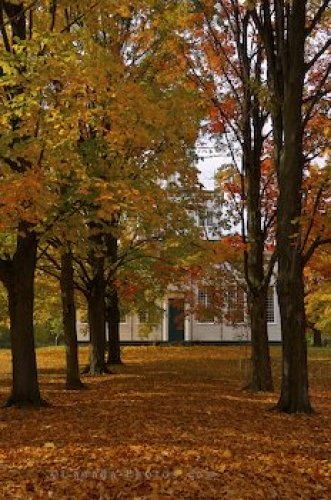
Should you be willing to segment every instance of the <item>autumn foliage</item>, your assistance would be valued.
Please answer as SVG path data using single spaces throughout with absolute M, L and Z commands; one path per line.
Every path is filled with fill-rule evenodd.
M 328 461 L 330 448 L 330 356 L 324 350 L 310 354 L 313 403 L 321 413 L 314 418 L 295 419 L 291 416 L 266 411 L 276 400 L 276 393 L 254 396 L 241 390 L 247 375 L 249 351 L 247 347 L 142 347 L 138 348 L 124 347 L 124 367 L 114 368 L 115 374 L 104 378 L 86 377 L 87 390 L 77 393 L 62 390 L 65 378 L 62 349 L 39 350 L 38 356 L 43 392 L 54 407 L 20 412 L 16 409 L 2 410 L 0 424 L 1 498 L 103 498 L 107 499 L 160 498 L 238 499 L 277 498 L 327 499 L 330 488 L 330 466 Z M 1 402 L 6 398 L 10 367 L 8 351 L 0 354 L 1 368 Z M 280 371 L 280 352 L 274 347 L 272 354 L 277 383 Z M 83 348 L 80 361 L 87 360 L 87 351 Z
M 58 310 L 61 303 L 67 369 L 76 379 L 66 387 L 81 389 L 77 341 L 77 307 L 84 310 L 90 330 L 90 358 L 85 372 L 101 375 L 110 371 L 105 358 L 107 324 L 110 332 L 108 352 L 115 347 L 120 358 L 119 324 L 122 311 L 163 314 L 158 303 L 173 285 L 196 296 L 197 283 L 208 290 L 220 307 L 232 295 L 219 286 L 220 279 L 239 286 L 234 302 L 242 302 L 246 291 L 252 348 L 251 390 L 273 391 L 266 307 L 269 285 L 277 282 L 283 345 L 283 379 L 278 410 L 293 413 L 312 413 L 308 381 L 306 329 L 328 328 L 328 308 L 315 305 L 328 300 L 327 265 L 331 240 L 328 208 L 330 197 L 328 59 L 330 43 L 327 1 L 240 0 L 164 2 L 158 0 L 81 2 L 64 0 L 20 1 L 2 0 L 0 4 L 0 274 L 5 326 L 9 326 L 12 352 L 12 390 L 6 406 L 45 406 L 39 387 L 34 334 L 36 317 L 46 317 L 40 303 L 47 290 L 60 298 L 47 301 L 47 308 Z M 222 224 L 217 229 L 221 242 L 208 242 L 208 231 L 197 228 L 193 218 L 209 203 L 198 181 L 196 146 L 202 135 L 213 139 L 228 161 L 217 174 L 218 187 L 213 201 L 220 199 Z M 223 317 L 234 324 L 233 313 Z M 324 285 L 316 289 L 318 279 Z

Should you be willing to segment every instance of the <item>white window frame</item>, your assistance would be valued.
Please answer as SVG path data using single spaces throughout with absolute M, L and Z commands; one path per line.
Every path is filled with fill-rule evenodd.
M 212 210 L 208 210 L 207 209 L 205 219 L 206 225 L 209 229 L 210 228 L 214 227 L 214 212 Z
M 208 297 L 208 292 L 205 292 L 203 288 L 198 288 L 197 295 L 197 296 L 198 305 L 201 305 L 207 308 L 209 304 Z M 204 321 L 200 318 L 196 318 L 197 324 L 202 325 L 215 325 L 216 321 L 215 320 L 215 315 L 213 320 L 208 320 Z M 199 294 L 202 292 L 204 295 L 204 303 L 202 303 L 199 299 Z
M 268 308 L 270 303 L 271 305 L 271 300 L 269 303 L 269 297 L 267 296 L 266 310 L 266 314 L 267 324 L 270 325 L 275 325 L 277 324 L 276 317 L 276 292 L 275 287 L 274 285 L 270 285 L 268 289 L 268 295 L 271 290 L 272 292 L 272 299 L 273 315 L 273 319 L 272 321 L 268 319 Z
M 128 315 L 126 314 L 124 315 L 120 314 L 120 324 L 127 324 L 128 322 Z
M 247 317 L 245 309 L 247 305 L 247 296 L 244 290 L 237 284 L 232 284 L 227 287 L 225 291 L 227 295 L 227 299 L 226 308 L 228 315 L 231 316 L 229 294 L 231 291 L 235 291 L 235 303 L 238 304 L 238 291 L 243 294 L 243 302 L 242 300 L 243 306 L 242 317 L 243 317 L 242 321 L 234 322 L 229 321 L 229 326 L 232 326 L 245 325 Z M 238 307 L 236 307 L 234 311 L 238 311 Z
M 138 319 L 139 324 L 149 324 L 150 320 L 149 322 L 150 317 L 149 319 L 149 313 L 145 311 L 140 311 L 137 313 Z M 141 315 L 145 314 L 146 318 L 145 320 L 141 320 Z

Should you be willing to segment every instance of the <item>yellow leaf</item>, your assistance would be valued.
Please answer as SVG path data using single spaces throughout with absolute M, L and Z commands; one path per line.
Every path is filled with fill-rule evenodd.
M 52 449 L 56 447 L 55 446 L 54 442 L 45 442 L 44 444 L 44 448 Z
M 223 453 L 222 455 L 224 458 L 231 459 L 233 455 L 231 451 L 232 450 L 226 449 Z

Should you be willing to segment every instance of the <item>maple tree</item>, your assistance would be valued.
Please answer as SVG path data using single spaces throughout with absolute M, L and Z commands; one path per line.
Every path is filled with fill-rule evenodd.
M 36 369 L 33 334 L 34 280 L 37 244 L 42 234 L 51 227 L 63 209 L 58 210 L 59 194 L 57 180 L 66 170 L 80 167 L 81 174 L 84 175 L 75 146 L 79 135 L 80 113 L 86 110 L 86 89 L 83 72 L 72 71 L 81 55 L 70 32 L 70 25 L 77 23 L 77 9 L 72 19 L 69 7 L 61 4 L 64 14 L 60 27 L 56 20 L 56 4 L 49 10 L 48 1 L 37 7 L 35 2 L 28 5 L 23 2 L 1 2 L 2 66 L 1 84 L 3 111 L 2 116 L 1 165 L 3 177 L 1 185 L 2 205 L 2 228 L 12 243 L 9 251 L 4 250 L 4 257 L 1 261 L 1 278 L 8 290 L 13 356 L 13 392 L 7 404 L 28 405 L 43 404 L 39 392 Z M 80 12 L 78 17 L 81 21 L 85 13 Z M 70 82 L 69 75 L 74 75 Z M 21 322 L 23 316 L 27 321 Z
M 66 18 L 55 34 L 54 9 L 48 9 L 48 1 L 37 7 L 36 2 L 27 5 L 23 2 L 1 2 L 1 86 L 2 106 L 1 129 L 1 201 L 2 229 L 9 243 L 3 247 L 3 257 L 1 261 L 1 278 L 8 290 L 13 358 L 13 383 L 12 394 L 8 401 L 8 405 L 42 405 L 38 384 L 34 349 L 33 326 L 34 300 L 34 278 L 37 259 L 37 245 L 41 235 L 53 225 L 52 219 L 60 217 L 57 207 L 59 200 L 57 189 L 53 186 L 59 173 L 77 164 L 77 158 L 71 146 L 78 134 L 71 117 L 68 104 L 69 85 L 64 105 L 59 100 L 60 79 L 64 74 L 64 68 L 74 67 L 76 62 Z
M 109 281 L 109 311 L 107 320 L 111 323 L 109 327 L 109 345 L 108 362 L 112 364 L 120 362 L 119 328 L 120 308 L 128 312 L 142 314 L 146 317 L 154 317 L 155 323 L 161 320 L 162 316 L 159 303 L 164 299 L 171 286 L 180 290 L 180 280 L 187 271 L 188 261 L 193 258 L 198 248 L 197 241 L 199 237 L 199 231 L 189 213 L 193 200 L 198 198 L 199 194 L 193 185 L 186 195 L 182 186 L 174 182 L 162 188 L 162 193 L 156 194 L 159 188 L 155 187 L 153 191 L 154 200 L 151 206 L 151 211 L 145 211 L 139 217 L 139 222 L 134 215 L 124 222 L 125 232 L 121 234 L 121 220 L 117 221 L 117 235 L 110 237 L 108 258 L 110 258 Z M 146 335 L 148 332 L 148 325 L 149 321 L 145 325 Z M 115 315 L 111 314 L 115 309 Z
M 32 188 L 38 175 L 34 168 L 32 157 L 28 159 L 21 156 L 19 151 L 15 151 L 15 142 L 20 145 L 19 135 L 18 131 L 22 114 L 20 105 L 16 113 L 10 109 L 10 115 L 5 124 L 12 134 L 8 134 L 11 157 L 2 156 L 2 171 L 4 166 L 10 169 L 10 177 L 6 187 L 10 189 L 9 200 L 1 201 L 6 210 L 14 202 L 14 210 L 17 215 L 17 227 L 16 246 L 12 258 L 0 259 L 0 277 L 8 292 L 11 334 L 11 341 L 13 356 L 13 384 L 12 393 L 8 401 L 8 405 L 19 403 L 41 405 L 42 401 L 39 391 L 34 346 L 33 317 L 34 282 L 37 248 L 37 238 L 33 222 L 33 208 L 31 211 Z M 1 14 L 1 32 L 5 50 L 10 58 L 12 53 L 16 66 L 16 72 L 23 73 L 23 66 L 18 55 L 16 62 L 14 45 L 26 39 L 26 17 L 23 3 L 2 2 L 0 6 Z M 22 89 L 17 83 L 13 85 L 9 76 L 9 82 L 2 82 L 1 89 L 4 93 L 5 100 L 11 105 L 22 97 Z M 13 40 L 9 40 L 4 23 L 4 13 L 8 16 Z M 22 190 L 20 177 L 26 181 L 24 193 Z M 8 75 L 2 64 L 2 80 Z M 29 127 L 25 128 L 24 135 L 29 135 Z M 7 89 L 12 87 L 12 95 Z M 28 214 L 23 213 L 26 207 Z M 15 193 L 18 198 L 16 202 Z
M 70 168 L 80 180 L 79 189 L 85 205 L 92 207 L 90 229 L 111 215 L 139 198 L 139 182 L 150 180 L 149 186 L 166 179 L 173 173 L 180 172 L 183 178 L 189 179 L 187 147 L 192 147 L 196 136 L 198 115 L 192 104 L 195 98 L 194 93 L 181 84 L 176 63 L 167 56 L 171 46 L 167 38 L 158 53 L 154 53 L 155 31 L 148 23 L 151 15 L 157 24 L 162 16 L 162 9 L 152 9 L 150 2 L 118 6 L 108 1 L 96 5 L 55 2 L 49 10 L 48 2 L 28 5 L 23 2 L 2 2 L 1 7 L 2 21 L 1 28 L 3 48 L 1 88 L 6 106 L 2 118 L 2 126 L 7 133 L 2 135 L 2 168 L 5 176 L 2 182 L 2 228 L 9 234 L 17 234 L 17 247 L 12 257 L 1 260 L 1 277 L 8 289 L 11 308 L 12 337 L 19 340 L 13 342 L 14 386 L 10 404 L 41 404 L 36 373 L 33 337 L 33 294 L 37 244 L 41 234 L 50 229 L 60 215 L 65 217 L 67 209 L 60 187 Z M 92 255 L 91 260 L 96 276 L 102 276 L 102 256 Z M 167 6 L 168 24 L 175 14 Z M 16 317 L 27 317 L 24 326 Z M 136 207 L 138 212 L 142 209 L 141 200 Z M 94 72 L 95 64 L 101 71 Z M 22 387 L 16 387 L 18 380 Z
M 74 280 L 74 275 L 73 256 L 70 243 L 67 243 L 61 254 L 61 266 L 60 281 L 62 304 L 63 327 L 64 335 L 64 339 L 66 346 L 66 389 L 80 389 L 84 387 L 80 379 L 78 356 L 77 327 L 77 321 L 75 295 Z
M 8 292 L 13 361 L 13 388 L 7 405 L 44 405 L 38 386 L 33 329 L 35 277 L 38 256 L 51 256 L 52 273 L 60 279 L 67 358 L 67 387 L 80 387 L 75 317 L 74 286 L 87 298 L 92 341 L 89 365 L 91 374 L 107 371 L 105 360 L 105 319 L 112 326 L 109 361 L 119 360 L 119 308 L 127 290 L 133 291 L 127 303 L 153 308 L 153 301 L 145 295 L 159 296 L 175 276 L 184 283 L 196 268 L 196 258 L 187 254 L 195 234 L 183 213 L 191 204 L 179 201 L 186 189 L 191 197 L 196 187 L 196 169 L 192 167 L 192 152 L 202 118 L 211 102 L 209 131 L 228 140 L 228 150 L 235 160 L 234 142 L 241 147 L 242 164 L 234 179 L 222 179 L 224 190 L 240 198 L 239 213 L 244 226 L 244 264 L 252 322 L 253 366 L 252 388 L 269 389 L 272 385 L 266 332 L 265 299 L 276 254 L 266 259 L 266 250 L 272 249 L 275 196 L 274 169 L 279 183 L 277 233 L 278 281 L 284 340 L 283 383 L 278 409 L 291 412 L 311 410 L 308 391 L 303 268 L 318 255 L 320 245 L 330 242 L 322 201 L 327 201 L 326 169 L 313 167 L 312 158 L 324 154 L 329 134 L 327 87 L 327 2 L 267 0 L 242 3 L 234 0 L 195 2 L 123 1 L 42 1 L 38 2 L 0 1 L 0 90 L 1 102 L 0 133 L 0 218 L 1 239 L 0 278 Z M 227 251 L 222 244 L 210 251 L 207 243 L 205 257 L 214 253 L 212 261 L 223 261 Z M 268 112 L 271 117 L 273 143 L 267 139 Z M 189 231 L 192 239 L 182 237 Z M 111 224 L 118 216 L 120 224 Z M 269 160 L 274 150 L 274 164 Z
M 146 200 L 151 197 L 153 211 L 157 193 L 161 193 L 158 184 L 175 173 L 183 177 L 183 186 L 195 180 L 195 171 L 188 166 L 187 147 L 192 146 L 197 130 L 197 107 L 190 107 L 194 97 L 193 91 L 187 91 L 177 79 L 176 73 L 169 78 L 169 73 L 175 64 L 158 66 L 160 53 L 145 53 L 141 65 L 134 67 L 126 66 L 122 60 L 124 84 L 120 94 L 116 100 L 116 118 L 112 109 L 102 107 L 102 121 L 117 122 L 121 135 L 114 137 L 112 128 L 108 137 L 95 124 L 83 139 L 83 149 L 91 142 L 97 149 L 101 147 L 103 154 L 101 160 L 88 150 L 86 156 L 87 161 L 95 167 L 96 161 L 103 172 L 103 184 L 99 198 L 98 216 L 104 221 L 109 220 L 123 211 L 127 218 L 132 211 L 142 224 L 143 217 L 146 221 Z M 104 321 L 100 319 L 105 316 L 101 309 L 105 293 L 102 289 L 105 284 L 100 268 L 99 277 L 99 299 L 100 309 L 96 316 L 99 322 L 97 338 L 101 338 L 97 349 L 98 357 L 103 359 L 104 345 Z M 122 132 L 131 122 L 135 132 L 134 139 L 126 137 Z M 108 251 L 117 237 L 111 234 L 105 236 L 104 241 Z M 122 154 L 118 159 L 111 149 L 107 150 L 109 143 L 116 144 Z M 135 107 L 127 107 L 122 100 L 135 102 Z M 113 312 L 117 317 L 115 325 L 118 331 L 118 306 Z M 93 86 L 95 95 L 101 90 L 98 83 Z M 103 47 L 107 53 L 112 48 L 105 42 Z M 161 51 L 161 57 L 168 50 L 166 45 Z M 152 79 L 152 69 L 156 72 L 157 80 Z M 108 178 L 106 171 L 107 164 L 111 167 Z M 94 342 L 93 328 L 91 328 L 92 346 Z M 144 74 L 146 63 L 148 67 L 148 73 Z M 114 190 L 116 193 L 117 205 L 114 200 Z M 103 257 L 99 256 L 99 262 L 101 266 Z M 137 127 L 137 117 L 139 113 L 139 127 Z M 89 298 L 96 295 L 90 292 Z M 96 309 L 93 305 L 91 312 Z
M 70 232 L 68 225 L 71 219 L 66 219 L 64 236 L 70 239 L 73 273 L 70 279 L 73 287 L 85 297 L 88 305 L 88 318 L 90 323 L 95 315 L 98 323 L 96 328 L 90 324 L 90 329 L 97 328 L 97 343 L 91 347 L 96 350 L 97 361 L 89 364 L 88 370 L 94 374 L 101 373 L 104 369 L 108 371 L 104 363 L 105 339 L 105 322 L 110 334 L 107 364 L 119 363 L 119 301 L 118 292 L 119 280 L 124 284 L 120 288 L 121 302 L 127 310 L 138 309 L 142 310 L 147 304 L 139 297 L 150 295 L 152 304 L 160 294 L 165 294 L 167 286 L 175 276 L 174 270 L 189 254 L 192 258 L 191 242 L 196 240 L 198 232 L 185 209 L 188 200 L 184 199 L 181 192 L 182 188 L 170 189 L 170 194 L 163 188 L 155 186 L 153 192 L 154 202 L 150 205 L 150 209 L 138 214 L 135 204 L 132 213 L 128 211 L 120 217 L 118 213 L 111 223 L 104 222 L 94 229 L 91 245 L 90 228 L 82 218 L 79 229 L 76 220 Z M 57 249 L 41 251 L 44 257 L 39 265 L 43 272 L 55 277 L 61 281 L 64 268 L 60 259 L 67 258 L 66 250 Z M 53 228 L 52 241 L 61 241 L 58 236 L 55 240 L 55 235 L 64 231 L 64 225 L 60 224 L 56 233 Z M 95 271 L 95 256 L 101 260 L 101 272 L 97 277 Z M 98 287 L 101 279 L 101 287 L 95 293 L 95 287 Z M 72 331 L 76 324 L 71 318 Z M 76 337 L 76 333 L 72 332 L 72 339 Z M 176 191 L 179 198 L 173 198 Z M 62 288 L 62 296 L 66 294 Z M 156 195 L 158 189 L 162 192 Z M 94 307 L 97 299 L 98 306 Z M 116 302 L 113 301 L 115 294 Z
M 327 38 L 327 22 L 324 15 L 327 9 L 327 1 L 314 2 L 295 0 L 291 3 L 280 0 L 250 2 L 247 8 L 252 14 L 265 50 L 268 70 L 268 86 L 272 103 L 271 111 L 274 146 L 274 157 L 277 174 L 279 193 L 277 201 L 277 244 L 278 278 L 277 287 L 280 306 L 283 344 L 283 370 L 281 395 L 277 406 L 282 412 L 312 412 L 308 390 L 307 350 L 305 334 L 306 323 L 305 318 L 303 270 L 310 252 L 304 250 L 305 240 L 301 225 L 303 195 L 302 188 L 305 165 L 304 144 L 305 130 L 318 104 L 322 102 L 326 94 L 326 84 L 330 70 L 326 55 L 331 40 Z M 324 243 L 321 237 L 319 244 Z
M 209 102 L 210 112 L 208 130 L 223 146 L 219 149 L 229 156 L 232 164 L 232 168 L 223 168 L 218 175 L 218 187 L 225 192 L 238 216 L 244 245 L 242 246 L 244 267 L 243 272 L 247 289 L 252 345 L 252 378 L 250 385 L 254 391 L 271 390 L 273 386 L 269 353 L 266 310 L 265 306 L 270 282 L 276 258 L 273 246 L 272 230 L 275 217 L 275 198 L 271 188 L 275 189 L 272 163 L 268 160 L 270 156 L 268 138 L 266 130 L 269 113 L 263 89 L 265 82 L 263 49 L 256 36 L 256 29 L 250 12 L 243 9 L 240 1 L 207 2 L 192 2 L 196 7 L 197 14 L 193 24 L 192 37 L 187 56 L 189 75 Z M 230 215 L 229 206 L 225 211 L 224 218 Z

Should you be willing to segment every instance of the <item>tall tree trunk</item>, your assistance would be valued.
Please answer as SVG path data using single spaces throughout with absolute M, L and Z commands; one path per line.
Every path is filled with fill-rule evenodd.
M 281 393 L 277 408 L 282 411 L 292 413 L 301 412 L 310 414 L 312 410 L 309 398 L 308 385 L 307 344 L 305 334 L 305 315 L 303 269 L 301 250 L 300 227 L 300 220 L 302 209 L 303 151 L 302 100 L 304 80 L 305 4 L 295 0 L 288 21 L 288 28 L 287 53 L 282 55 L 286 57 L 284 65 L 284 95 L 283 118 L 284 134 L 282 155 L 278 167 L 278 182 L 279 188 L 277 230 L 278 280 L 277 286 L 280 308 L 283 343 L 283 364 Z
M 36 233 L 32 229 L 31 225 L 21 220 L 18 224 L 16 250 L 12 261 L 3 262 L 2 268 L 10 266 L 9 272 L 4 283 L 8 292 L 10 323 L 13 379 L 12 392 L 7 402 L 7 406 L 40 406 L 45 404 L 40 396 L 37 372 L 34 338 L 33 318 L 34 308 L 34 278 L 36 265 L 37 245 Z M 2 25 L 2 34 L 5 39 L 5 47 L 7 51 L 11 52 L 10 43 L 13 41 L 26 39 L 26 22 L 24 2 L 16 2 L 6 1 L 1 4 L 1 8 L 6 14 L 11 27 L 12 41 L 5 35 L 6 27 Z M 18 158 L 8 160 L 9 166 L 15 171 L 22 174 L 32 166 L 26 159 Z M 8 91 L 8 99 L 11 93 L 20 93 L 24 90 L 18 86 Z M 15 117 L 12 123 L 13 130 L 19 126 L 19 118 Z
M 122 364 L 121 356 L 120 341 L 120 312 L 118 294 L 116 288 L 112 288 L 112 289 L 108 297 L 107 310 L 107 315 L 106 313 L 107 321 L 109 338 L 108 343 L 108 355 L 107 364 Z
M 279 299 L 283 345 L 282 380 L 281 393 L 277 408 L 282 411 L 292 413 L 311 413 L 312 409 L 309 398 L 308 386 L 307 344 L 305 335 L 306 327 L 302 259 L 298 244 L 300 232 L 301 198 L 301 189 L 302 177 L 302 173 L 301 140 L 297 135 L 301 133 L 296 124 L 296 118 L 300 124 L 294 108 L 293 110 L 288 102 L 288 108 L 285 114 L 285 127 L 293 126 L 285 132 L 284 153 L 280 166 L 277 238 L 278 272 L 277 290 Z M 290 116 L 293 112 L 293 118 Z
M 252 365 L 251 380 L 249 386 L 252 391 L 273 391 L 273 385 L 270 354 L 269 347 L 267 326 L 266 301 L 269 279 L 265 284 L 264 253 L 264 237 L 262 233 L 260 184 L 261 182 L 261 163 L 260 152 L 255 158 L 252 154 L 247 157 L 253 156 L 252 160 L 246 168 L 247 190 L 247 227 L 248 239 L 247 258 L 245 262 L 248 288 L 249 312 L 250 316 L 252 351 Z
M 267 319 L 265 311 L 266 303 L 265 297 L 270 279 L 269 272 L 264 267 L 265 240 L 267 235 L 263 231 L 261 209 L 262 151 L 265 138 L 263 132 L 266 118 L 258 96 L 251 84 L 252 80 L 262 83 L 262 50 L 259 44 L 253 61 L 250 52 L 249 44 L 250 32 L 249 28 L 250 16 L 248 12 L 242 17 L 239 13 L 239 5 L 237 1 L 234 5 L 235 13 L 234 17 L 236 28 L 234 35 L 235 36 L 242 78 L 243 91 L 242 106 L 242 122 L 241 126 L 243 163 L 242 176 L 242 198 L 245 202 L 245 210 L 242 214 L 242 234 L 245 245 L 244 256 L 245 279 L 247 284 L 251 330 L 252 350 L 252 366 L 251 379 L 247 387 L 254 391 L 269 391 L 273 390 L 272 374 L 267 329 Z
M 252 391 L 273 391 L 273 385 L 270 354 L 268 340 L 266 308 L 266 299 L 270 276 L 268 271 L 264 269 L 265 237 L 262 228 L 261 203 L 261 160 L 263 140 L 263 121 L 260 115 L 259 103 L 251 102 L 250 90 L 248 86 L 246 93 L 245 103 L 247 108 L 243 133 L 244 141 L 243 149 L 244 155 L 243 162 L 246 181 L 247 234 L 247 245 L 245 251 L 245 272 L 248 289 L 249 310 L 251 330 L 252 352 L 252 369 L 249 387 Z M 253 129 L 251 129 L 251 114 L 253 114 Z
M 41 399 L 38 382 L 35 350 L 33 321 L 34 307 L 34 280 L 36 264 L 37 246 L 37 240 L 36 235 L 33 231 L 29 231 L 29 225 L 22 221 L 19 225 L 19 235 L 17 239 L 17 247 L 12 263 L 10 280 L 7 284 L 9 303 L 10 325 L 12 360 L 12 369 L 13 377 L 11 394 L 5 406 L 33 406 L 37 407 L 44 406 L 45 402 Z
M 118 292 L 117 291 L 115 279 L 116 275 L 116 271 L 115 271 L 118 258 L 118 237 L 111 232 L 109 232 L 106 239 L 107 251 L 107 256 L 112 269 L 110 282 L 108 284 L 108 288 L 109 292 L 107 304 L 107 318 L 109 338 L 108 345 L 108 357 L 107 364 L 122 364 L 120 345 L 120 308 Z M 119 214 L 114 214 L 110 226 L 116 230 L 117 226 L 118 226 Z
M 303 264 L 300 229 L 300 219 L 302 212 L 302 185 L 304 164 L 303 145 L 304 120 L 302 114 L 303 92 L 306 68 L 305 63 L 305 41 L 307 25 L 306 11 L 307 3 L 301 0 L 293 0 L 284 6 L 284 2 L 264 2 L 260 4 L 260 10 L 253 9 L 254 19 L 264 43 L 267 59 L 268 85 L 272 101 L 272 120 L 279 193 L 277 208 L 277 231 L 276 235 L 278 264 L 278 274 L 277 287 L 280 309 L 283 345 L 282 382 L 280 399 L 276 407 L 281 411 L 293 413 L 298 412 L 311 413 L 312 409 L 309 398 L 308 385 L 307 346 L 305 336 L 305 317 L 303 281 Z M 321 12 L 327 8 L 326 3 Z
M 283 338 L 282 384 L 281 387 L 281 394 L 277 406 L 279 410 L 290 413 L 311 413 L 312 410 L 309 397 L 308 388 L 307 345 L 305 334 L 304 285 L 300 271 L 295 272 L 291 275 L 285 273 L 280 263 L 278 283 L 278 290 Z
M 61 273 L 60 282 L 62 301 L 63 327 L 64 331 L 64 337 L 66 349 L 66 389 L 80 389 L 84 387 L 80 379 L 78 356 L 78 348 L 76 322 L 76 312 L 74 292 L 74 273 L 72 255 L 71 249 L 68 247 L 61 257 Z
M 105 373 L 109 373 L 105 363 L 105 348 L 106 344 L 105 333 L 105 285 L 102 267 L 95 276 L 95 277 L 91 284 L 90 291 L 87 298 L 88 304 L 88 318 L 90 334 L 90 355 L 88 373 L 92 375 L 97 375 Z
M 270 354 L 269 350 L 267 326 L 266 308 L 267 290 L 266 288 L 262 288 L 256 293 L 249 296 L 249 305 L 251 325 L 252 359 L 252 372 L 250 384 L 250 389 L 255 392 L 262 391 L 273 391 L 273 385 Z
M 88 259 L 91 267 L 93 277 L 89 282 L 86 292 L 86 296 L 88 307 L 88 319 L 90 335 L 90 347 L 89 366 L 82 372 L 94 375 L 98 375 L 111 372 L 106 368 L 105 357 L 106 337 L 105 330 L 105 293 L 106 289 L 105 276 L 104 237 L 103 227 L 101 222 L 96 222 L 92 220 L 89 223 L 90 234 L 89 235 L 90 246 Z

